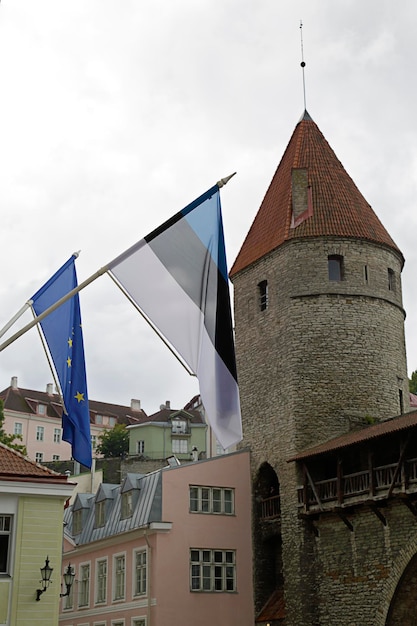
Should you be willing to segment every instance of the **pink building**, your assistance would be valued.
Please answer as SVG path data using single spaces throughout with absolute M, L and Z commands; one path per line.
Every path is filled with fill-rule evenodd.
M 26 447 L 28 457 L 39 463 L 71 459 L 71 446 L 66 442 L 62 440 L 62 430 L 61 425 L 62 407 L 59 395 L 53 392 L 53 384 L 47 384 L 45 392 L 20 388 L 16 376 L 13 376 L 9 387 L 0 392 L 0 396 L 4 404 L 4 429 L 6 433 L 11 434 L 21 435 L 23 443 Z M 100 434 L 106 429 L 113 428 L 116 423 L 122 423 L 127 425 L 136 424 L 147 419 L 146 413 L 141 409 L 139 400 L 132 400 L 130 406 L 125 406 L 95 401 L 89 399 L 91 437 L 93 452 L 93 456 L 98 456 L 94 451 L 99 441 Z
M 162 469 L 145 475 L 128 474 L 121 485 L 102 484 L 96 494 L 78 494 L 73 506 L 66 510 L 65 519 L 63 569 L 71 564 L 75 573 L 75 581 L 70 595 L 62 599 L 60 626 L 158 626 L 179 625 L 206 626 L 235 624 L 250 626 L 254 625 L 252 577 L 250 465 L 249 451 L 241 451 L 211 459 Z

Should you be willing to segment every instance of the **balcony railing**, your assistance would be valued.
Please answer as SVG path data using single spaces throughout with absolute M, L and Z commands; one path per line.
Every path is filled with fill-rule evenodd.
M 280 497 L 281 496 L 278 495 L 267 498 L 260 501 L 260 518 L 263 520 L 271 520 L 280 517 Z
M 314 482 L 314 488 L 310 481 L 303 486 L 298 487 L 298 504 L 308 509 L 312 506 L 316 511 L 319 504 L 336 503 L 341 505 L 355 498 L 379 498 L 386 497 L 391 493 L 405 492 L 403 493 L 417 492 L 417 458 L 404 461 L 399 468 L 397 463 L 375 467 L 364 471 L 343 475 L 333 478 Z

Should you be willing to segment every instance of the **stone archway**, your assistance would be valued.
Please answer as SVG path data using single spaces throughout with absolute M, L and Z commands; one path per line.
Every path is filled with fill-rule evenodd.
M 255 610 L 257 614 L 276 590 L 282 587 L 282 544 L 280 528 L 280 505 L 279 494 L 280 490 L 278 477 L 272 466 L 265 461 L 259 468 L 254 481 L 254 505 L 253 528 L 253 540 L 255 577 Z
M 386 622 L 386 626 L 415 626 L 416 622 L 417 590 L 417 553 L 407 565 L 394 593 L 388 613 Z

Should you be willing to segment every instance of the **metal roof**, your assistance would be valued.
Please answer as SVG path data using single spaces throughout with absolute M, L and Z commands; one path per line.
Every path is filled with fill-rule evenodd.
M 417 411 L 413 411 L 406 414 L 391 419 L 385 420 L 357 431 L 353 431 L 313 447 L 305 450 L 290 458 L 287 462 L 297 461 L 306 459 L 331 452 L 354 445 L 397 432 L 416 427 L 417 425 Z
M 145 526 L 155 521 L 162 521 L 162 487 L 161 470 L 144 475 L 140 474 L 129 474 L 120 485 L 102 485 L 95 496 L 91 494 L 77 494 L 74 505 L 67 508 L 64 514 L 65 532 L 78 546 Z M 131 486 L 133 511 L 132 517 L 121 519 L 121 506 L 122 494 L 126 491 L 125 487 Z M 84 512 L 81 533 L 73 536 L 73 511 L 80 509 L 88 509 Z M 95 527 L 95 503 L 105 501 L 105 524 L 100 527 Z

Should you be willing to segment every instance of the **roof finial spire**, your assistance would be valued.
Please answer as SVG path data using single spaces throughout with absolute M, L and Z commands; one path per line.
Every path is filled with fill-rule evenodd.
M 301 51 L 301 63 L 303 82 L 303 87 L 304 105 L 304 109 L 306 112 L 306 95 L 305 78 L 305 74 L 304 69 L 306 64 L 304 60 L 303 41 L 303 36 L 302 32 L 303 24 L 301 19 L 300 21 L 300 29 Z

